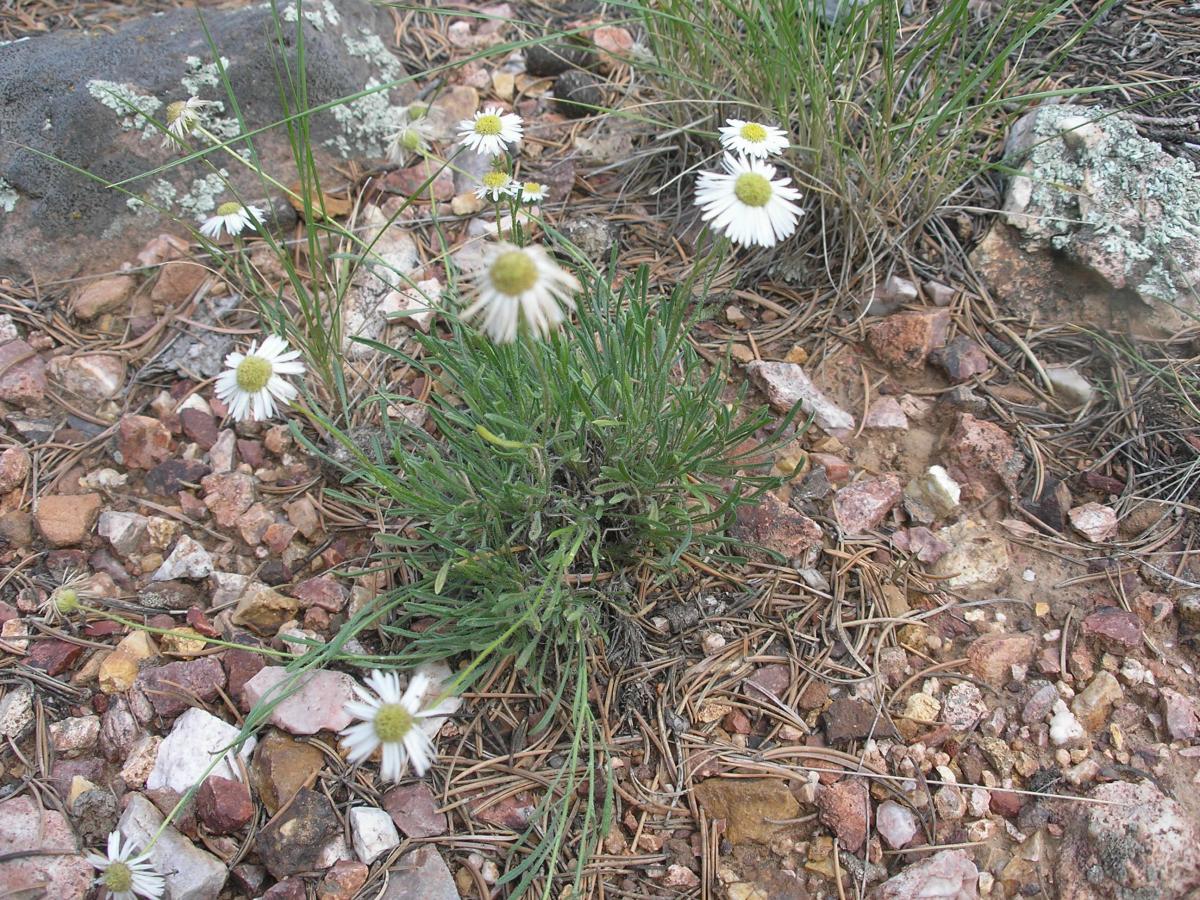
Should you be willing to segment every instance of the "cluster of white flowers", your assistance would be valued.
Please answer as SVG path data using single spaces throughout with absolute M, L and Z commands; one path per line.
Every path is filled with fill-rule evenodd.
M 579 287 L 577 279 L 559 266 L 545 249 L 537 245 L 521 246 L 500 240 L 486 249 L 484 265 L 475 279 L 476 299 L 462 313 L 464 319 L 480 318 L 482 330 L 496 343 L 509 343 L 517 339 L 523 327 L 535 335 L 546 338 L 560 327 L 565 318 L 564 306 L 569 307 Z M 523 123 L 520 116 L 493 106 L 484 109 L 459 124 L 460 143 L 470 151 L 493 157 L 493 167 L 484 174 L 475 193 L 478 198 L 499 202 L 504 199 L 532 205 L 546 200 L 549 189 L 547 185 L 534 181 L 519 182 L 506 171 L 504 155 L 516 147 L 523 134 Z
M 723 172 L 700 172 L 697 181 L 695 202 L 701 209 L 702 218 L 715 230 L 739 245 L 770 247 L 793 234 L 803 210 L 795 203 L 801 196 L 786 177 L 776 178 L 776 167 L 766 162 L 767 158 L 781 154 L 789 146 L 786 134 L 777 127 L 730 118 L 720 130 L 720 143 L 726 151 L 723 160 Z

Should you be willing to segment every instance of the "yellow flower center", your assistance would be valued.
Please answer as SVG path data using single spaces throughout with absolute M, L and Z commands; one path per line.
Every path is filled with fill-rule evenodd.
M 71 588 L 64 587 L 55 592 L 54 601 L 55 606 L 58 612 L 65 615 L 71 614 L 77 611 L 79 607 L 79 597 L 77 591 Z
M 420 132 L 413 128 L 408 128 L 401 133 L 400 144 L 405 150 L 412 152 L 420 148 L 422 143 L 422 138 Z
M 503 294 L 514 297 L 522 294 L 534 287 L 538 279 L 537 267 L 533 259 L 522 250 L 513 250 L 501 254 L 490 267 L 489 274 L 492 285 Z
M 734 192 L 739 201 L 748 206 L 759 207 L 766 205 L 772 196 L 772 189 L 769 180 L 762 175 L 751 172 L 740 174 L 735 183 Z
M 238 365 L 236 371 L 236 381 L 238 388 L 247 393 L 257 393 L 266 387 L 273 373 L 273 368 L 270 362 L 262 357 L 254 356 L 246 356 Z
M 384 743 L 396 743 L 402 741 L 414 725 L 415 718 L 409 711 L 399 704 L 384 704 L 377 712 L 373 723 L 375 732 L 380 741 Z
M 476 121 L 474 127 L 476 133 L 485 136 L 492 136 L 499 135 L 502 130 L 502 122 L 500 116 L 488 113 L 480 116 Z
M 187 108 L 187 101 L 174 101 L 168 105 L 166 112 L 167 125 L 173 124 L 184 115 Z
M 527 182 L 523 184 L 522 189 L 523 193 L 528 194 L 540 194 L 543 189 L 541 183 L 531 182 Z
M 497 190 L 506 187 L 511 177 L 506 172 L 495 170 L 485 173 L 482 177 L 482 184 L 489 190 Z
M 215 213 L 220 216 L 227 216 L 239 212 L 242 208 L 242 204 L 236 201 L 230 201 L 219 205 Z
M 414 103 L 409 105 L 406 109 L 407 115 L 412 121 L 423 117 L 427 114 L 428 107 L 422 104 L 418 104 Z
M 133 874 L 130 868 L 126 863 L 118 861 L 112 861 L 105 870 L 101 880 L 105 887 L 112 893 L 128 892 L 132 889 L 133 879 Z
M 768 134 L 766 128 L 759 123 L 750 122 L 743 125 L 740 130 L 740 134 L 742 138 L 752 143 L 760 143 L 766 140 Z

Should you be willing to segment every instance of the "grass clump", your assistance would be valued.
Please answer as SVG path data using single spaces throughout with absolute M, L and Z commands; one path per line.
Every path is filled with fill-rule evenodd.
M 1025 104 L 1052 93 L 1036 91 L 1039 80 L 1054 70 L 1071 44 L 1111 3 L 1099 3 L 1085 23 L 1061 36 L 1052 52 L 1036 59 L 1028 50 L 1033 40 L 1054 28 L 1071 3 L 1021 0 L 989 6 L 968 0 L 923 5 L 910 16 L 898 0 L 842 0 L 840 5 L 817 0 L 707 0 L 641 0 L 635 3 L 656 61 L 650 68 L 655 84 L 669 99 L 660 105 L 682 136 L 686 160 L 700 159 L 712 147 L 695 145 L 731 115 L 772 116 L 793 136 L 796 181 L 808 188 L 811 213 L 802 224 L 806 236 L 782 262 L 797 274 L 807 269 L 806 259 L 814 260 L 834 284 L 846 283 L 866 260 L 907 248 L 932 216 L 989 166 L 991 143 Z
M 600 731 L 589 701 L 592 654 L 622 655 L 637 664 L 637 652 L 624 645 L 638 610 L 625 575 L 662 580 L 678 576 L 685 552 L 714 561 L 735 559 L 738 549 L 727 532 L 738 506 L 779 483 L 752 455 L 760 458 L 789 431 L 787 419 L 765 443 L 754 438 L 772 417 L 765 408 L 744 410 L 742 391 L 727 402 L 725 367 L 709 368 L 688 343 L 690 288 L 655 299 L 643 270 L 616 292 L 598 275 L 585 284 L 576 318 L 550 339 L 497 344 L 455 322 L 445 337 L 423 336 L 413 357 L 379 343 L 372 347 L 422 371 L 435 383 L 425 428 L 415 427 L 406 416 L 383 416 L 386 426 L 373 448 L 340 439 L 358 460 L 347 474 L 343 499 L 383 513 L 378 566 L 403 567 L 407 581 L 381 601 L 392 609 L 381 628 L 390 662 L 399 666 L 466 655 L 471 661 L 455 687 L 464 688 L 490 659 L 510 655 L 532 689 L 543 692 L 542 714 L 530 736 L 569 722 L 567 761 L 542 799 L 544 835 L 505 879 L 519 882 L 518 896 L 540 872 L 555 872 L 568 828 L 583 828 L 584 844 L 572 847 L 577 882 L 594 838 L 607 830 L 609 788 Z M 374 399 L 381 409 L 395 411 L 402 398 L 382 394 Z

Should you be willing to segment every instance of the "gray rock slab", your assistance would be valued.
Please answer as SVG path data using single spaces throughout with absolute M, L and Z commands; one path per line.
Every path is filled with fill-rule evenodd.
M 223 140 L 238 135 L 238 123 L 197 10 L 182 10 L 135 19 L 112 33 L 59 33 L 13 42 L 0 49 L 0 247 L 0 271 L 32 274 L 48 279 L 104 269 L 131 257 L 150 237 L 165 231 L 187 234 L 183 221 L 194 225 L 231 197 L 222 183 L 222 169 L 245 202 L 275 201 L 252 172 L 223 152 L 212 154 L 212 165 L 196 162 L 137 178 L 183 155 L 142 113 L 162 122 L 169 103 L 194 97 L 214 103 L 202 110 L 202 125 Z M 405 69 L 384 42 L 392 27 L 386 12 L 363 0 L 312 0 L 303 4 L 301 28 L 304 40 L 309 104 L 315 106 L 405 78 Z M 274 55 L 296 70 L 296 8 L 281 2 L 284 54 L 271 52 L 277 29 L 270 5 L 264 3 L 231 10 L 206 9 L 202 13 L 247 126 L 251 131 L 283 119 Z M 400 106 L 413 91 L 405 84 L 311 115 L 312 138 L 319 164 L 327 169 L 338 159 L 381 157 Z M 268 171 L 286 185 L 296 179 L 286 128 L 279 126 L 255 138 L 255 150 Z M 123 194 L 71 169 L 72 165 L 107 183 L 133 179 Z M 79 240 L 89 241 L 81 254 Z

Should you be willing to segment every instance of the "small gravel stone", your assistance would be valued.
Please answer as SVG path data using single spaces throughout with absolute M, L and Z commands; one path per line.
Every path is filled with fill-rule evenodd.
M 171 553 L 151 577 L 151 581 L 171 581 L 184 578 L 194 580 L 208 577 L 214 570 L 212 558 L 206 548 L 187 534 L 180 536 Z
M 603 112 L 605 97 L 602 86 L 596 77 L 584 71 L 572 69 L 564 72 L 558 76 L 554 86 L 555 106 L 556 110 L 569 118 L 581 118 Z
M 100 495 L 93 493 L 74 495 L 48 495 L 40 498 L 34 512 L 34 521 L 39 532 L 46 541 L 56 547 L 76 546 L 85 542 L 98 518 L 102 501 Z
M 239 781 L 213 775 L 206 778 L 196 796 L 196 814 L 211 831 L 217 834 L 227 834 L 238 831 L 251 821 L 254 815 L 255 807 L 247 787 Z
M 178 717 L 171 731 L 163 741 L 151 772 L 146 782 L 149 789 L 167 788 L 184 793 L 199 781 L 215 757 L 222 755 L 228 745 L 238 738 L 239 730 L 202 709 L 191 708 Z M 237 779 L 228 758 L 223 758 L 210 773 L 229 779 Z M 243 755 L 247 755 L 252 747 L 252 738 L 246 745 Z
M 876 830 L 891 849 L 899 849 L 910 843 L 917 834 L 919 826 L 915 815 L 909 808 L 891 800 L 886 800 L 878 806 L 876 813 Z
M 1118 528 L 1118 520 L 1115 512 L 1112 508 L 1093 502 L 1070 509 L 1068 516 L 1073 528 L 1093 543 L 1103 543 L 1116 536 Z
M 228 873 L 226 867 L 218 858 L 195 845 L 172 826 L 163 826 L 164 817 L 144 795 L 135 793 L 128 796 L 126 809 L 120 820 L 119 829 L 126 840 L 132 840 L 138 848 L 149 848 L 149 860 L 157 872 L 165 878 L 168 896 L 182 900 L 216 900 L 224 886 Z
M 377 858 L 400 844 L 400 838 L 395 825 L 387 812 L 376 807 L 354 807 L 349 812 L 349 819 L 354 849 L 360 861 L 369 865 Z
M 399 829 L 408 837 L 416 839 L 436 836 L 445 833 L 448 827 L 446 815 L 437 810 L 437 804 L 432 792 L 425 783 L 419 782 L 414 784 L 395 787 L 384 794 L 382 801 L 383 806 Z
M 847 778 L 823 787 L 818 793 L 816 799 L 820 821 L 835 833 L 844 847 L 852 852 L 858 852 L 865 842 L 867 834 L 867 823 L 870 810 L 870 801 L 866 785 L 859 779 Z

